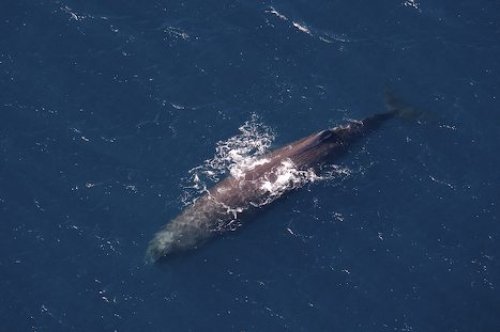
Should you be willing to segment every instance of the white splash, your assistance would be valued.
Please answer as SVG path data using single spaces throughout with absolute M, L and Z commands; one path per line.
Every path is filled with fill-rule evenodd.
M 240 133 L 226 140 L 217 142 L 214 156 L 206 161 L 202 165 L 192 168 L 189 172 L 189 178 L 183 180 L 182 186 L 184 190 L 182 197 L 184 204 L 190 204 L 195 196 L 207 191 L 207 186 L 211 186 L 229 174 L 236 178 L 240 178 L 243 174 L 259 165 L 265 164 L 268 160 L 261 157 L 270 150 L 269 149 L 275 138 L 273 130 L 261 122 L 259 117 L 254 114 L 251 119 L 238 128 Z
M 313 169 L 305 170 L 299 170 L 291 159 L 285 159 L 281 164 L 273 173 L 261 180 L 261 184 L 260 189 L 268 193 L 265 200 L 260 205 L 266 205 L 280 197 L 285 193 L 291 190 L 302 187 L 306 184 L 319 180 L 326 179 L 316 174 Z M 268 177 L 272 175 L 272 178 Z
M 238 177 L 242 174 L 266 162 L 261 156 L 268 152 L 271 145 L 275 137 L 271 128 L 259 122 L 260 119 L 254 114 L 251 119 L 239 128 L 240 134 L 234 136 L 226 140 L 217 142 L 216 152 L 213 158 L 205 161 L 203 166 L 196 168 L 189 172 L 207 175 L 213 180 L 218 180 L 229 171 L 232 176 Z

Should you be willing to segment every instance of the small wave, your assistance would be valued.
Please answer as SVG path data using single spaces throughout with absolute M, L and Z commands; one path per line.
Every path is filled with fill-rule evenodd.
M 413 8 L 419 12 L 421 12 L 420 5 L 420 3 L 418 1 L 414 0 L 406 0 L 403 2 L 403 6 Z
M 188 33 L 180 28 L 172 26 L 169 26 L 165 27 L 164 32 L 167 36 L 166 35 L 165 40 L 167 40 L 170 38 L 186 40 L 190 39 L 191 37 Z
M 292 24 L 295 28 L 302 32 L 312 36 L 313 35 L 311 31 L 305 24 L 301 23 L 300 23 L 293 21 Z
M 266 13 L 268 13 L 272 14 L 281 19 L 285 21 L 288 21 L 288 18 L 284 15 L 277 11 L 274 7 L 270 6 L 268 10 L 266 10 Z
M 333 33 L 314 28 L 307 24 L 303 20 L 297 19 L 292 19 L 287 16 L 272 6 L 269 6 L 265 13 L 273 15 L 293 28 L 298 31 L 306 34 L 322 42 L 329 44 L 337 43 L 344 44 L 350 42 L 350 40 L 345 34 L 341 34 Z M 413 0 L 408 2 L 414 5 L 415 1 Z

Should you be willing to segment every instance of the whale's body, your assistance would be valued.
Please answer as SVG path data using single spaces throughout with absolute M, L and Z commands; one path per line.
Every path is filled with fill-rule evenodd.
M 376 114 L 361 121 L 352 121 L 345 125 L 321 131 L 294 142 L 263 156 L 257 167 L 248 170 L 238 177 L 230 176 L 218 183 L 184 210 L 175 218 L 158 231 L 150 242 L 147 251 L 147 259 L 153 262 L 164 256 L 180 251 L 196 248 L 215 234 L 234 229 L 245 213 L 271 202 L 285 191 L 299 187 L 307 181 L 301 182 L 300 177 L 317 171 L 319 166 L 327 160 L 333 160 L 345 153 L 348 147 L 354 142 L 380 126 L 384 121 L 393 117 L 399 112 L 395 109 L 385 113 Z M 293 169 L 298 177 L 288 178 L 286 170 Z M 278 194 L 274 189 L 278 188 Z

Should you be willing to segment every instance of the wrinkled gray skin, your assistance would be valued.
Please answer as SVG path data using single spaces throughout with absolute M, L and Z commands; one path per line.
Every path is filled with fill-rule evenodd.
M 218 183 L 175 218 L 160 229 L 150 242 L 146 254 L 146 258 L 149 262 L 153 262 L 172 253 L 196 248 L 215 234 L 234 229 L 243 213 L 263 205 L 269 201 L 270 192 L 262 188 L 263 181 L 276 181 L 275 173 L 285 160 L 292 161 L 296 170 L 304 170 L 315 169 L 327 160 L 333 160 L 344 153 L 350 144 L 378 127 L 382 122 L 393 117 L 398 111 L 392 110 L 388 112 L 374 115 L 361 121 L 350 122 L 345 125 L 315 133 L 263 156 L 268 162 L 251 169 L 239 178 L 230 176 Z

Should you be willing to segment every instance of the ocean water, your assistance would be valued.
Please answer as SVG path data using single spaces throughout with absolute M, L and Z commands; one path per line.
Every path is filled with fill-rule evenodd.
M 0 331 L 500 331 L 500 225 L 499 221 L 500 147 L 500 4 L 496 1 L 407 0 L 387 1 L 135 1 L 5 0 L 0 3 L 0 303 Z M 387 88 L 426 117 L 417 121 L 393 120 L 335 162 L 343 174 L 304 186 L 258 212 L 244 227 L 219 237 L 199 249 L 153 265 L 144 263 L 147 244 L 157 230 L 181 211 L 198 193 L 189 190 L 194 172 L 215 156 L 218 144 L 237 139 L 244 123 L 257 130 L 250 143 L 269 137 L 270 150 L 313 132 L 384 111 L 383 93 Z

